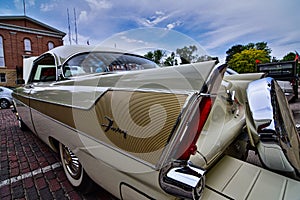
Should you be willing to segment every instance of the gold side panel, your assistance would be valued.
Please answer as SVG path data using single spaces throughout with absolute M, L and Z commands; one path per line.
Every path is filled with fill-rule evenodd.
M 35 109 L 57 120 L 86 134 L 91 137 L 116 149 L 124 152 L 154 165 L 158 162 L 162 153 L 166 146 L 180 114 L 184 104 L 187 99 L 188 95 L 152 92 L 128 91 L 109 91 L 104 93 L 92 108 L 88 110 L 81 109 L 33 100 L 31 106 Z
M 162 153 L 167 144 L 186 99 L 188 95 L 180 95 L 165 93 L 129 91 L 108 91 L 101 97 L 93 108 L 88 111 L 78 110 L 73 110 L 73 115 L 76 128 L 105 143 L 112 147 L 152 164 L 157 164 Z

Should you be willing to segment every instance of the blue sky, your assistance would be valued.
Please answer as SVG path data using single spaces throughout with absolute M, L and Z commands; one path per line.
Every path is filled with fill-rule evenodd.
M 25 0 L 26 8 L 26 15 L 67 33 L 68 33 L 67 7 L 69 11 L 73 45 L 75 37 L 74 30 L 74 9 L 75 7 L 78 31 L 78 44 L 84 44 L 88 41 L 93 45 L 104 44 L 112 47 L 136 49 L 147 48 L 164 48 L 173 51 L 186 45 L 193 44 L 203 48 L 209 56 L 218 56 L 222 62 L 226 55 L 226 51 L 232 46 L 238 44 L 247 44 L 251 42 L 267 42 L 272 51 L 271 55 L 279 59 L 289 52 L 300 51 L 300 5 L 299 0 L 185 0 L 110 0 Z M 0 15 L 23 15 L 23 0 L 0 0 Z M 66 46 L 70 43 L 67 35 L 64 39 Z M 167 33 L 161 38 L 161 31 Z

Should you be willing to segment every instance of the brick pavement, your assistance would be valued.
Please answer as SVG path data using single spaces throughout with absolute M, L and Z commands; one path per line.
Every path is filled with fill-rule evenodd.
M 65 175 L 59 159 L 58 154 L 53 151 L 30 131 L 21 131 L 18 126 L 17 120 L 10 109 L 0 110 L 0 140 L 1 144 L 0 155 L 0 200 L 19 199 L 80 199 L 115 199 L 114 197 L 100 187 L 98 187 L 94 193 L 87 195 L 83 195 L 74 189 L 68 181 Z

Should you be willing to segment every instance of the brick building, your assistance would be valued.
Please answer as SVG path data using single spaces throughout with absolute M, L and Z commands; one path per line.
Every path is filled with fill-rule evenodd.
M 38 21 L 27 16 L 0 16 L 0 86 L 15 87 L 15 82 L 18 78 L 22 78 L 23 74 L 23 58 L 27 58 L 33 56 L 37 56 L 57 46 L 63 45 L 63 38 L 66 34 L 65 33 L 47 25 Z

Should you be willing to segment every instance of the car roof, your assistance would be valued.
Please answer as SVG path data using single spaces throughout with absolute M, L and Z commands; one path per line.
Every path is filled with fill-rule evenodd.
M 66 59 L 75 54 L 83 52 L 102 51 L 108 52 L 123 53 L 129 53 L 124 50 L 113 48 L 106 47 L 100 46 L 81 45 L 80 45 L 66 45 L 64 46 L 60 46 L 52 49 L 42 54 L 41 56 L 47 54 L 51 54 L 55 56 L 58 62 L 57 64 L 59 65 L 63 63 Z

